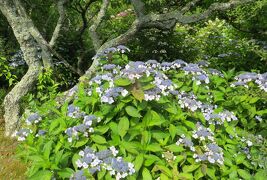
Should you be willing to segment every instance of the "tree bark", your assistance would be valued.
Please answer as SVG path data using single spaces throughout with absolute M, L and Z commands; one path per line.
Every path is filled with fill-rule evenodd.
M 27 94 L 34 86 L 37 80 L 42 67 L 40 47 L 35 40 L 28 30 L 31 23 L 31 20 L 25 17 L 23 17 L 17 12 L 19 11 L 11 1 L 0 0 L 0 9 L 3 14 L 7 19 L 9 23 L 13 30 L 15 36 L 19 44 L 24 56 L 24 58 L 28 66 L 28 70 L 26 74 L 22 77 L 21 81 L 17 83 L 13 89 L 7 94 L 4 100 L 4 106 L 5 112 L 4 116 L 5 120 L 5 136 L 11 136 L 17 128 L 19 124 L 20 112 L 20 104 L 21 98 Z

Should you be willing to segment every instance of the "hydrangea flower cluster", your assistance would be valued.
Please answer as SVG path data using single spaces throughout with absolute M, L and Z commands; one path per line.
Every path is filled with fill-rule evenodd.
M 115 100 L 113 99 L 115 99 L 120 95 L 124 97 L 128 94 L 128 91 L 125 89 L 121 87 L 112 87 L 114 88 L 110 88 L 104 91 L 103 95 L 101 97 L 101 102 L 111 104 L 115 102 Z
M 83 168 L 83 170 L 87 169 L 92 174 L 93 174 L 98 171 L 101 171 L 101 169 L 106 169 L 104 170 L 110 171 L 109 172 L 111 176 L 115 176 L 116 180 L 127 177 L 128 175 L 132 175 L 135 171 L 134 166 L 132 163 L 125 162 L 122 158 L 123 157 L 116 157 L 118 153 L 114 146 L 113 146 L 108 149 L 97 152 L 88 147 L 78 153 L 82 157 L 76 161 L 76 163 L 78 168 Z M 80 176 L 84 175 L 79 171 L 75 174 L 74 174 L 72 178 L 73 178 L 78 175 Z
M 247 72 L 239 75 L 235 77 L 235 81 L 236 79 L 237 81 L 231 84 L 231 87 L 239 86 L 243 86 L 247 88 L 248 88 L 248 83 L 254 81 L 258 86 L 258 87 L 266 92 L 267 92 L 267 73 L 259 74 L 255 73 L 251 73 Z
M 108 48 L 106 49 L 102 52 L 97 54 L 92 58 L 93 60 L 96 59 L 103 59 L 103 60 L 107 59 L 107 56 L 111 53 L 117 53 L 115 52 L 123 53 L 130 52 L 130 49 L 125 46 L 121 45 L 118 45 L 120 46 Z
M 36 137 L 43 136 L 48 132 L 45 130 L 40 129 L 40 131 L 39 129 L 36 135 Z
M 223 155 L 222 149 L 216 144 L 214 143 L 210 143 L 204 146 L 204 148 L 205 150 L 203 154 L 194 154 L 193 157 L 195 158 L 196 162 L 204 161 L 208 161 L 213 164 L 213 163 L 217 162 L 218 164 L 223 165 L 224 160 Z
M 178 103 L 180 104 L 181 108 L 187 108 L 192 111 L 194 112 L 195 111 L 202 108 L 202 102 L 201 102 L 197 100 L 196 101 L 196 96 L 192 94 L 191 94 L 182 93 L 178 95 L 179 100 Z
M 223 112 L 215 113 L 213 109 L 209 109 L 211 110 L 204 110 L 203 114 L 205 118 L 208 122 L 210 124 L 217 124 L 222 125 L 225 121 L 229 122 L 235 120 L 233 121 L 238 120 L 236 116 L 235 117 L 234 113 L 227 110 L 221 111 Z
M 25 141 L 27 137 L 31 132 L 32 134 L 32 130 L 30 129 L 23 128 L 18 131 L 15 131 L 14 136 L 16 136 L 18 139 L 18 141 Z
M 67 116 L 74 118 L 81 118 L 85 116 L 85 113 L 80 111 L 79 107 L 77 107 L 72 104 L 68 106 L 67 112 Z
M 94 122 L 98 122 L 97 123 L 101 121 L 101 118 L 94 115 L 87 115 L 83 116 L 83 123 L 72 127 L 67 128 L 65 131 L 68 137 L 68 142 L 72 142 L 74 137 L 78 140 L 79 138 L 78 133 L 83 134 L 84 137 L 88 137 L 90 132 L 91 133 L 94 132 L 94 128 L 92 126 Z
M 193 133 L 192 137 L 196 139 L 200 139 L 202 141 L 209 140 L 214 141 L 214 134 L 211 130 L 210 128 L 207 128 L 202 125 L 199 122 L 196 124 L 197 130 L 194 130 Z
M 162 157 L 162 158 L 166 159 L 167 162 L 170 162 L 175 160 L 176 158 L 176 156 L 172 153 L 174 152 L 167 151 L 165 152 L 163 152 Z
M 181 136 L 181 139 L 180 137 L 176 143 L 177 146 L 178 144 L 178 146 L 182 144 L 183 145 L 186 147 L 189 147 L 192 152 L 195 152 L 195 148 L 193 143 L 188 137 L 187 139 L 183 133 Z
M 196 162 L 205 161 L 210 161 L 208 162 L 213 163 L 217 162 L 217 163 L 222 165 L 224 160 L 223 155 L 222 148 L 219 147 L 216 143 L 214 139 L 214 134 L 211 130 L 211 129 L 205 127 L 198 122 L 196 125 L 197 129 L 192 132 L 193 133 L 192 137 L 201 141 L 210 142 L 207 144 L 205 143 L 203 150 L 205 151 L 201 153 L 194 153 L 193 158 L 195 158 Z
M 37 113 L 32 113 L 25 121 L 27 125 L 29 125 L 36 124 L 42 120 L 41 116 Z

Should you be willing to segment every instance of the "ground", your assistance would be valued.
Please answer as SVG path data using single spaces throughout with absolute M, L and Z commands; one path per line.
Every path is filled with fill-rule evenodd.
M 16 158 L 15 154 L 17 145 L 17 141 L 14 139 L 12 139 L 4 137 L 4 122 L 3 118 L 0 117 L 0 180 L 22 180 L 26 179 L 25 175 L 26 169 L 27 169 L 25 164 L 24 164 Z

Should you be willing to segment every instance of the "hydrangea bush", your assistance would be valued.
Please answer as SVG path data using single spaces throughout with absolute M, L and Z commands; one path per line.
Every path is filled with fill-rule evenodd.
M 25 125 L 16 134 L 21 142 L 20 146 L 19 155 L 31 165 L 28 171 L 28 176 L 33 179 L 108 179 L 195 179 L 267 179 L 267 143 L 266 139 L 267 133 L 266 124 L 267 110 L 266 106 L 267 94 L 267 74 L 246 73 L 235 75 L 233 71 L 223 72 L 209 68 L 207 62 L 201 61 L 195 64 L 191 64 L 179 59 L 172 62 L 165 62 L 159 63 L 153 59 L 146 62 L 129 61 L 125 53 L 130 50 L 122 45 L 117 47 L 106 49 L 103 53 L 96 55 L 101 65 L 94 77 L 74 87 L 65 95 L 67 100 L 64 105 L 60 105 L 54 100 L 49 101 L 37 109 L 24 115 Z

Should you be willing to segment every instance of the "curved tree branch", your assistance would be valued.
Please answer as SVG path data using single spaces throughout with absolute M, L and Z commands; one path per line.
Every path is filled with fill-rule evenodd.
M 4 104 L 5 112 L 4 116 L 5 120 L 5 135 L 10 137 L 19 126 L 20 110 L 20 102 L 23 96 L 27 94 L 34 86 L 38 78 L 38 76 L 41 71 L 42 65 L 40 57 L 41 57 L 38 44 L 28 30 L 29 24 L 29 20 L 26 16 L 22 16 L 19 11 L 18 7 L 13 3 L 9 1 L 5 0 L 0 0 L 0 10 L 7 19 L 11 27 L 23 53 L 24 58 L 28 66 L 27 72 L 22 78 L 6 96 L 4 100 Z
M 141 1 L 143 0 L 131 0 L 131 2 L 134 8 L 135 13 L 137 17 L 138 18 L 143 17 L 145 13 L 145 4 Z
M 94 48 L 96 51 L 100 48 L 101 44 L 100 38 L 99 37 L 96 31 L 103 19 L 103 17 L 104 17 L 109 4 L 109 0 L 103 0 L 103 2 L 99 12 L 97 16 L 92 25 L 91 25 L 89 29 L 90 33 L 90 36 L 93 42 Z
M 162 29 L 169 29 L 173 28 L 176 23 L 188 24 L 200 21 L 209 18 L 214 12 L 219 11 L 225 11 L 229 9 L 235 8 L 236 6 L 252 2 L 255 0 L 235 0 L 225 3 L 215 3 L 211 5 L 208 9 L 203 12 L 199 14 L 189 15 L 183 15 L 183 12 L 179 11 L 173 11 L 168 13 L 162 14 L 150 14 L 137 18 L 133 23 L 127 32 L 113 39 L 108 41 L 101 46 L 99 46 L 99 41 L 97 40 L 93 41 L 93 43 L 97 42 L 96 48 L 98 53 L 109 47 L 110 47 L 128 42 L 133 36 L 137 33 L 139 29 L 146 28 L 150 28 L 154 27 Z M 81 77 L 80 80 L 89 79 L 94 74 L 96 69 L 99 64 L 98 60 L 95 58 L 90 68 L 86 72 L 85 76 Z M 97 23 L 96 21 L 94 25 L 95 26 L 91 26 L 92 30 L 96 31 L 97 26 L 101 21 L 104 15 L 106 7 L 104 4 L 107 0 L 103 0 L 103 3 L 102 7 L 103 11 L 99 12 L 98 19 Z M 187 4 L 187 8 L 183 9 L 185 10 L 192 7 L 192 4 Z M 141 2 L 138 0 L 132 0 L 132 3 Z M 140 10 L 136 9 L 134 10 L 137 12 Z
M 50 47 L 53 47 L 55 44 L 57 39 L 58 39 L 60 31 L 63 25 L 65 18 L 66 13 L 65 11 L 65 7 L 64 7 L 68 0 L 59 0 L 57 5 L 59 14 L 59 16 L 56 27 L 55 28 L 53 34 L 49 43 Z
M 190 10 L 192 8 L 196 6 L 196 4 L 201 0 L 193 0 L 189 2 L 181 9 L 181 13 L 184 14 Z

